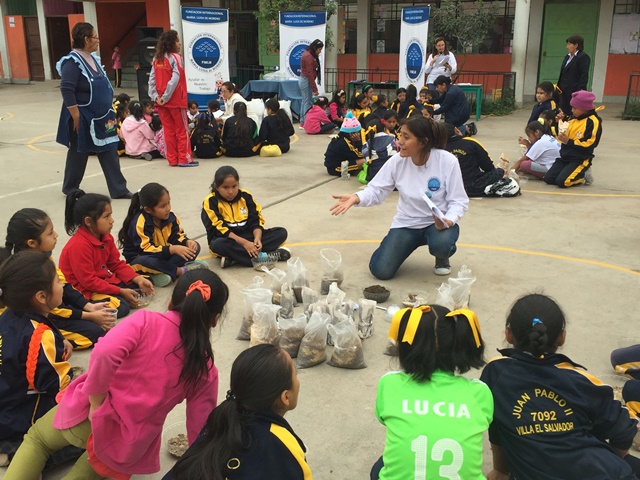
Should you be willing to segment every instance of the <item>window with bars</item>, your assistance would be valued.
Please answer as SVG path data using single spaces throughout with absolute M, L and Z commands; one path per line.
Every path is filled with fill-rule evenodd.
M 636 54 L 640 53 L 640 0 L 615 0 L 610 41 L 610 46 L 609 53 L 614 54 Z
M 614 14 L 640 14 L 640 0 L 616 0 L 614 6 Z

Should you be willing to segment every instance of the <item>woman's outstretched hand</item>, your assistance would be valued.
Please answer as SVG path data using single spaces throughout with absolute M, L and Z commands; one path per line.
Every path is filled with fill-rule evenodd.
M 358 196 L 354 194 L 343 194 L 341 195 L 333 195 L 332 198 L 338 200 L 330 209 L 332 215 L 338 215 L 346 213 L 354 204 L 359 204 L 360 200 Z

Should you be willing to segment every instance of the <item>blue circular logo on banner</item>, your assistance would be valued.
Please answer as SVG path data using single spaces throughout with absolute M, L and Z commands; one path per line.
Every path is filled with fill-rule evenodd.
M 428 190 L 432 192 L 435 192 L 439 190 L 441 186 L 441 184 L 440 180 L 436 177 L 431 177 L 428 181 Z
M 405 57 L 406 65 L 406 69 L 407 77 L 413 81 L 417 79 L 420 74 L 422 70 L 423 62 L 423 53 L 422 48 L 418 42 L 413 39 L 407 48 Z
M 215 68 L 221 60 L 221 49 L 217 42 L 212 37 L 202 37 L 193 44 L 192 53 L 193 61 L 200 67 L 207 70 Z
M 310 44 L 308 43 L 297 43 L 288 53 L 288 64 L 290 69 L 296 76 L 300 76 L 301 72 L 301 58 L 304 52 Z

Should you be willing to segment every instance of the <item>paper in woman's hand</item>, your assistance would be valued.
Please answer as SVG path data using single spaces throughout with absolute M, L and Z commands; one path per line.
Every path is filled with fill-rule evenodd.
M 438 219 L 444 224 L 445 228 L 449 228 L 448 224 L 445 220 L 444 215 L 441 211 L 435 204 L 427 195 L 427 194 L 423 192 L 422 197 L 431 211 L 433 216 Z

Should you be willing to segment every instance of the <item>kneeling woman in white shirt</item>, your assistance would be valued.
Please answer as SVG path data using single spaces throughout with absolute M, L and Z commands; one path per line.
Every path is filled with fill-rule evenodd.
M 383 280 L 393 278 L 404 261 L 420 246 L 428 245 L 430 254 L 436 257 L 435 270 L 436 275 L 448 275 L 450 271 L 449 259 L 456 251 L 456 242 L 459 236 L 458 221 L 462 218 L 468 207 L 468 198 L 465 192 L 457 158 L 445 150 L 447 136 L 443 126 L 430 119 L 422 117 L 412 117 L 403 124 L 399 141 L 400 152 L 389 159 L 365 189 L 354 194 L 334 195 L 338 202 L 330 208 L 333 215 L 343 214 L 353 205 L 366 206 L 379 205 L 396 188 L 399 193 L 397 212 L 387 235 L 372 256 L 369 265 L 371 273 L 377 278 Z M 436 217 L 424 198 L 425 194 L 443 215 L 442 221 Z

